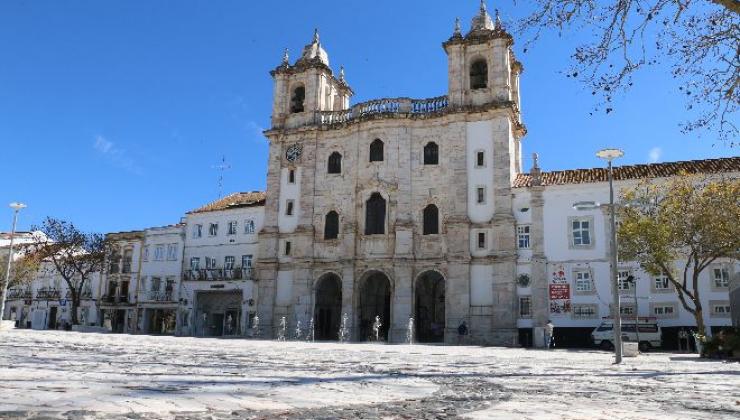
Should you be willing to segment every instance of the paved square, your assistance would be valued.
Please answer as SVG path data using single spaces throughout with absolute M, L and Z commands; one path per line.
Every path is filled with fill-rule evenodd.
M 454 418 L 650 418 L 740 418 L 740 363 L 699 360 L 695 355 L 647 354 L 615 368 L 610 354 L 596 351 L 538 350 L 498 348 L 285 342 L 91 334 L 50 331 L 14 330 L 0 334 L 0 376 L 3 397 L 0 401 L 0 418 L 41 415 L 53 418 L 122 417 L 134 415 L 140 418 L 182 417 L 187 418 Z

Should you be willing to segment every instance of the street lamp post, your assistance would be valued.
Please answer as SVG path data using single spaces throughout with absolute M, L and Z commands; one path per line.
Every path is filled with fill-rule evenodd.
M 13 256 L 13 246 L 18 214 L 20 210 L 26 207 L 26 205 L 22 203 L 14 202 L 9 205 L 14 211 L 8 254 L 8 259 L 6 267 L 6 272 L 2 290 L 2 297 L 0 300 L 0 320 L 3 320 L 5 305 L 10 277 L 11 267 Z
M 621 324 L 620 301 L 617 271 L 617 241 L 613 181 L 613 170 L 612 161 L 623 156 L 624 152 L 618 149 L 604 149 L 596 153 L 596 156 L 608 162 L 608 173 L 610 202 L 609 206 L 610 214 L 611 241 L 610 246 L 612 291 L 613 295 L 613 307 L 612 312 L 614 321 L 613 325 L 614 337 L 615 359 L 615 364 L 620 364 L 622 360 L 622 341 Z

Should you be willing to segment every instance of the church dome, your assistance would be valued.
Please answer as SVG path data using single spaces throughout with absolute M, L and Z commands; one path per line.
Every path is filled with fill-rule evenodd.
M 303 63 L 309 63 L 318 61 L 328 67 L 329 67 L 329 60 L 327 52 L 323 48 L 320 43 L 318 29 L 315 29 L 314 36 L 312 42 L 304 47 L 301 57 L 296 64 Z

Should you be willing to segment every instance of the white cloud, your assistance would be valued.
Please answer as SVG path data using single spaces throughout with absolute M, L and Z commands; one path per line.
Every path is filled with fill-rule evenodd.
M 649 152 L 648 156 L 649 160 L 650 163 L 654 163 L 658 162 L 661 158 L 662 154 L 662 149 L 659 147 L 653 147 Z
M 129 157 L 124 149 L 117 148 L 114 142 L 110 141 L 101 135 L 96 135 L 93 147 L 99 153 L 107 158 L 113 165 L 136 175 L 143 175 L 143 171 L 130 156 Z
M 95 141 L 94 148 L 98 151 L 104 154 L 108 153 L 111 149 L 113 147 L 113 143 L 109 141 L 102 136 L 97 136 Z

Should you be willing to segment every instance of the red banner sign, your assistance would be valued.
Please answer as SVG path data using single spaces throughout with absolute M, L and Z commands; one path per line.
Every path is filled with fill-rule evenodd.
M 549 291 L 550 299 L 553 300 L 566 299 L 570 299 L 570 284 L 549 284 Z

